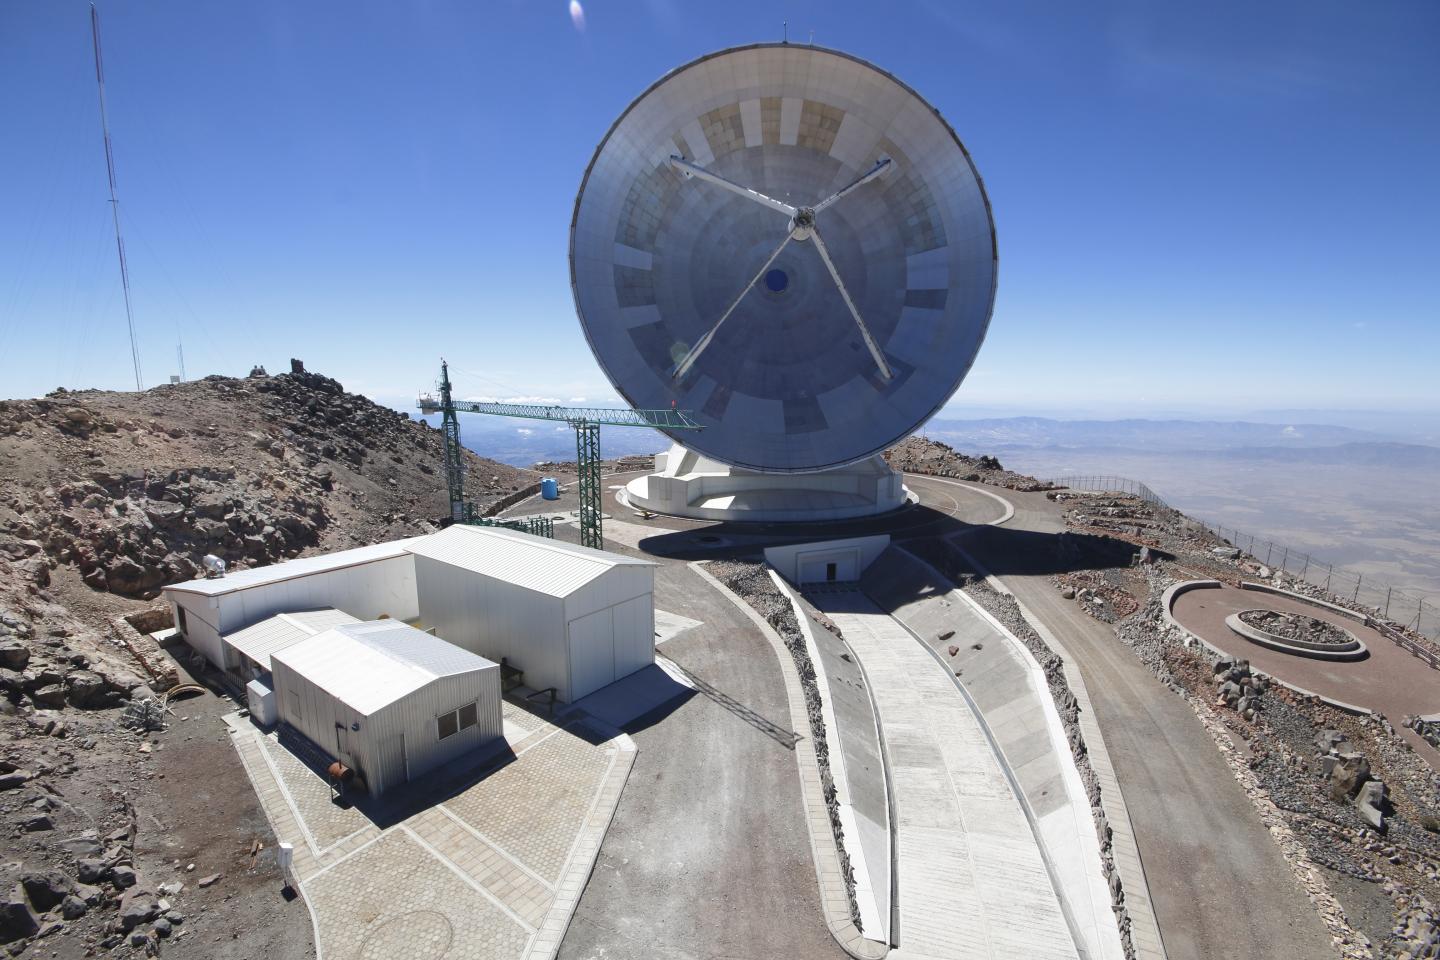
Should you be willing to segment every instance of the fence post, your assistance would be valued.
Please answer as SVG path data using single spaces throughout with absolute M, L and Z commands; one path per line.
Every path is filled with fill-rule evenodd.
M 1288 573 L 1286 566 L 1288 559 L 1288 546 L 1284 548 L 1284 554 L 1282 557 L 1282 573 Z
M 1390 613 L 1391 594 L 1393 588 L 1387 586 L 1387 591 L 1385 603 L 1384 615 L 1388 620 Z
M 1307 553 L 1305 556 L 1305 562 L 1300 575 L 1301 579 L 1305 578 L 1308 571 L 1308 567 L 1310 564 L 1310 557 Z
M 1358 594 L 1361 584 L 1363 581 L 1363 574 L 1357 574 L 1357 584 L 1352 598 L 1352 602 L 1358 602 Z
M 1333 564 L 1329 564 L 1327 567 L 1327 577 L 1324 588 L 1327 593 L 1330 591 L 1331 582 L 1331 578 L 1333 574 Z
M 1266 565 L 1269 566 L 1271 562 L 1271 559 L 1274 545 L 1273 542 L 1267 542 L 1267 550 Z

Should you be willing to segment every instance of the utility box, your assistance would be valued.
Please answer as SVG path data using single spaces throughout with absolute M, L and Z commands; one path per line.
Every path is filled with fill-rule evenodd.
M 278 720 L 274 690 L 259 679 L 253 679 L 246 684 L 247 704 L 252 719 L 264 728 L 272 727 Z

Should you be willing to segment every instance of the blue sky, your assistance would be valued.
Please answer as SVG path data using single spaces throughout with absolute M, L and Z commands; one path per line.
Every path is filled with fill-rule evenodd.
M 100 1 L 110 115 L 146 385 L 174 374 L 178 334 L 190 376 L 283 368 L 291 355 L 375 398 L 403 406 L 448 356 L 464 394 L 600 400 L 613 396 L 581 338 L 568 285 L 567 232 L 575 191 L 592 150 L 615 116 L 652 81 L 678 64 L 723 46 L 789 36 L 854 52 L 901 76 L 940 109 L 970 148 L 992 196 L 1000 242 L 1000 292 L 989 338 L 949 413 L 1013 411 L 1152 414 L 1265 408 L 1440 409 L 1440 184 L 1440 4 L 1429 2 L 1239 4 L 725 2 L 589 0 L 580 31 L 563 0 L 316 4 L 269 0 L 237 4 Z M 61 385 L 125 388 L 132 383 L 91 61 L 87 4 L 70 0 L 0 0 L 0 397 L 37 395 Z

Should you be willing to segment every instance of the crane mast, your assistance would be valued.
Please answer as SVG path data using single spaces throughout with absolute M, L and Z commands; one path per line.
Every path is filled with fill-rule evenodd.
M 702 428 L 687 411 L 675 409 L 583 408 L 536 404 L 514 404 L 483 401 L 455 401 L 446 362 L 442 360 L 442 374 L 439 384 L 440 396 L 423 395 L 417 399 L 417 407 L 424 413 L 441 413 L 444 436 L 444 455 L 452 522 L 469 522 L 463 490 L 463 454 L 460 442 L 457 412 L 465 412 L 525 419 L 564 421 L 576 431 L 580 540 L 583 546 L 603 550 L 602 507 L 599 431 L 600 426 L 643 427 L 672 430 L 698 430 Z

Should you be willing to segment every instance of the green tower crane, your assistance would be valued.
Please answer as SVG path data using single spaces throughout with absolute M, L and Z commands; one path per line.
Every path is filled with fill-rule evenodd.
M 517 404 L 454 400 L 446 362 L 442 361 L 440 396 L 421 395 L 416 404 L 423 413 L 441 412 L 445 442 L 445 467 L 452 519 L 459 522 L 467 516 L 463 487 L 463 458 L 460 444 L 457 411 L 525 419 L 563 421 L 576 430 L 579 513 L 581 543 L 585 546 L 603 550 L 599 430 L 601 426 L 642 427 L 671 430 L 698 430 L 703 428 L 686 411 L 675 409 L 581 408 L 534 404 Z

